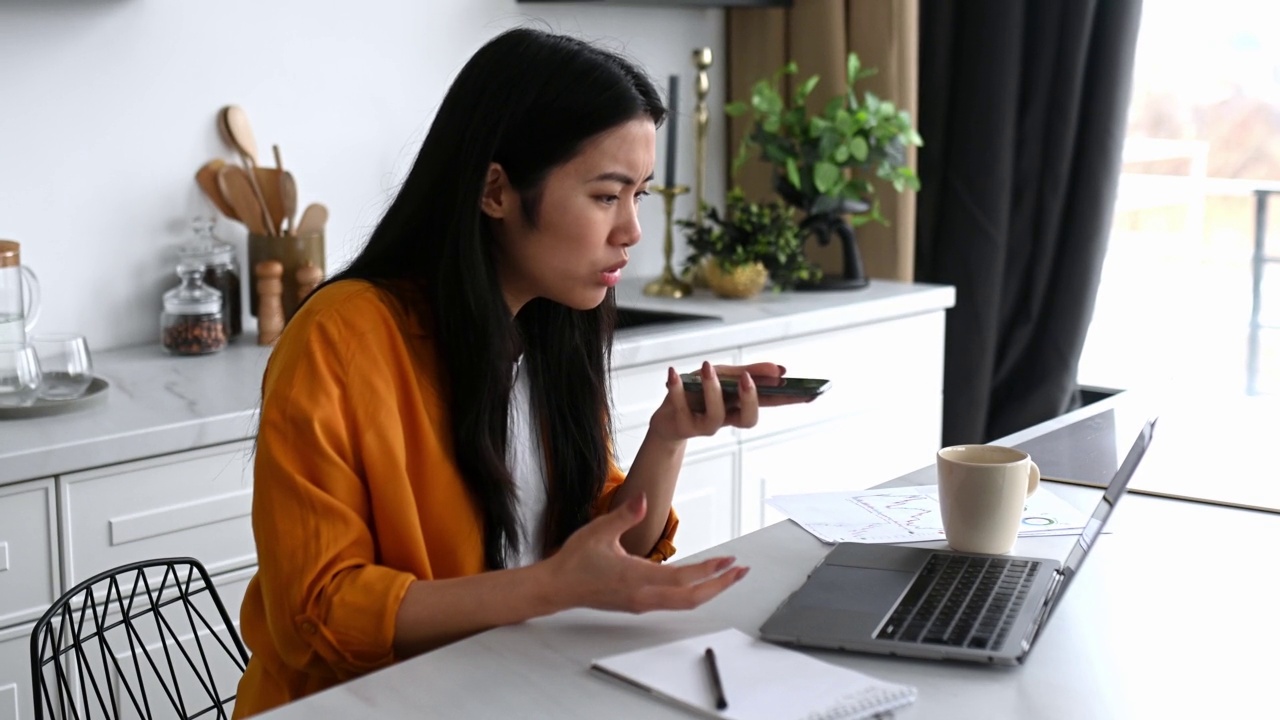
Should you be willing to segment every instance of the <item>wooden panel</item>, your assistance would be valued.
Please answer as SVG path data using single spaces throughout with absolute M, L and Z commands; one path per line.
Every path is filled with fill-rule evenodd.
M 56 509 L 53 479 L 44 479 L 0 487 L 0 628 L 38 618 L 57 597 L 59 590 L 56 539 Z
M 67 588 L 96 573 L 131 562 L 160 557 L 193 556 L 214 574 L 256 563 L 250 516 L 252 476 L 250 465 L 251 443 L 243 442 L 63 476 L 60 488 L 63 516 L 62 539 L 65 564 L 64 577 Z

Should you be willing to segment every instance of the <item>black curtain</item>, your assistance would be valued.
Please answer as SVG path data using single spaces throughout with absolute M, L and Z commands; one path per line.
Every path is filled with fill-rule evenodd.
M 1093 307 L 1109 233 L 1123 141 L 1142 0 L 921 0 L 919 129 L 926 143 L 918 155 L 922 189 L 918 197 L 916 280 L 955 285 L 957 299 L 947 318 L 943 444 L 985 442 L 1061 414 L 1078 402 L 1076 371 Z

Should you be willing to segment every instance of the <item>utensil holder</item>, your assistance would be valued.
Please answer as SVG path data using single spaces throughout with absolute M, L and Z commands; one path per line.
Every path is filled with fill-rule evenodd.
M 295 235 L 276 237 L 250 233 L 248 237 L 249 268 L 255 268 L 259 262 L 266 260 L 277 260 L 284 265 L 282 303 L 286 322 L 291 318 L 299 305 L 297 271 L 301 267 L 310 264 L 325 271 L 325 243 L 323 230 Z M 258 294 L 256 290 L 249 293 L 250 301 L 250 314 L 258 318 Z

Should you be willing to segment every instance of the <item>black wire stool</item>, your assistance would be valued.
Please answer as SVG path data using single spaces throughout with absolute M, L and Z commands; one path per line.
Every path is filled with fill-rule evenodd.
M 93 576 L 63 594 L 35 624 L 30 643 L 35 720 L 47 717 L 74 720 L 85 718 L 226 718 L 249 657 L 204 567 L 194 558 L 166 558 L 128 564 Z

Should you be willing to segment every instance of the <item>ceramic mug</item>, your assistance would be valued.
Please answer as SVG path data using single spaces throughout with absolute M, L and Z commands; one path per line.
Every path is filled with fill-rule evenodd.
M 944 531 L 948 544 L 956 551 L 989 554 L 1005 554 L 1012 550 L 1016 540 L 1026 500 L 1039 487 L 1040 475 L 1038 467 L 1026 452 L 1012 448 L 990 445 L 957 445 L 939 450 L 937 454 L 938 491 Z

